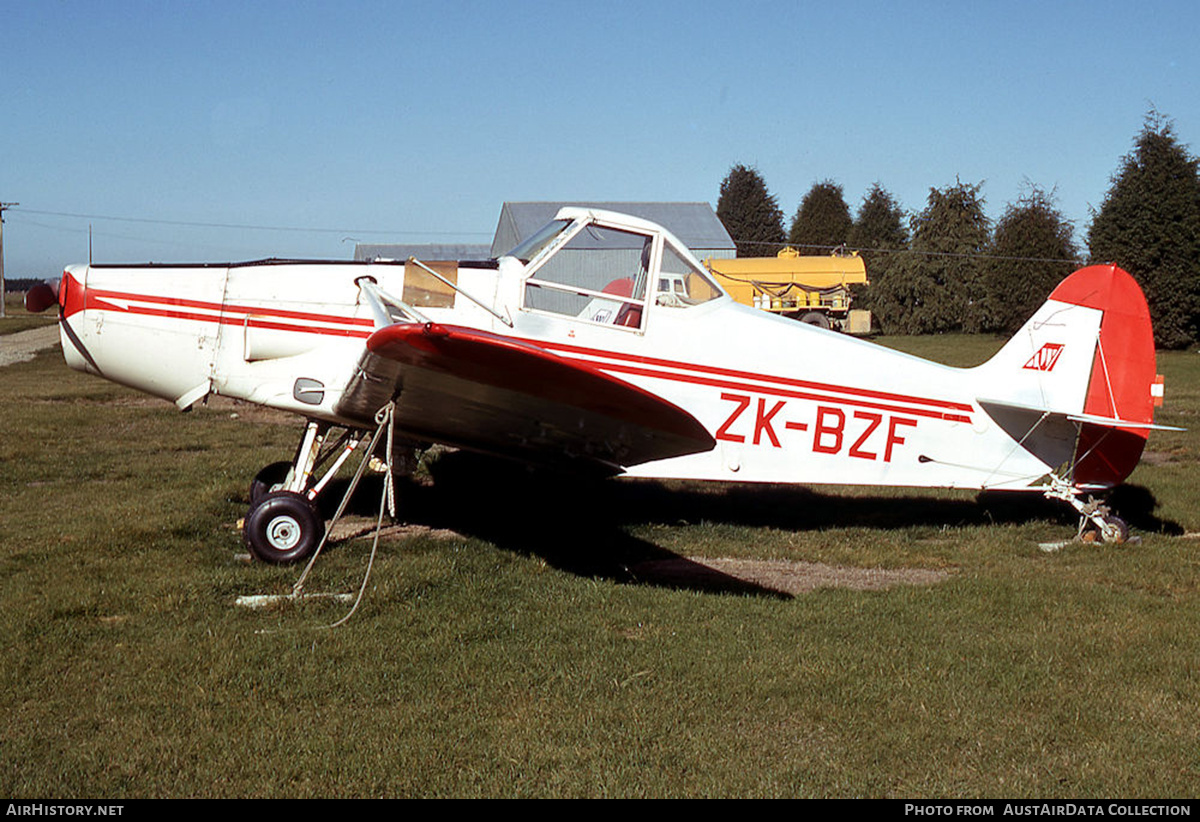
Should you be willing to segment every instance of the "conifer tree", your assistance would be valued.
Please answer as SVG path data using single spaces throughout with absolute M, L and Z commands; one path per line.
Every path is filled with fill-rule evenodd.
M 1079 253 L 1073 238 L 1073 227 L 1054 206 L 1053 196 L 1034 186 L 1014 203 L 1010 203 L 996 226 L 988 258 L 983 264 L 984 294 L 984 330 L 1011 334 L 1017 331 L 1045 300 L 1061 280 L 1070 273 Z
M 1132 152 L 1125 156 L 1099 211 L 1095 215 L 1087 237 L 1092 261 L 1113 262 L 1129 271 L 1138 281 L 1146 295 L 1154 327 L 1156 345 L 1171 348 L 1184 347 L 1197 340 L 1200 305 L 1200 176 L 1197 161 L 1176 139 L 1172 123 L 1154 110 L 1148 113 Z
M 978 331 L 983 326 L 980 261 L 989 241 L 989 222 L 984 212 L 979 185 L 959 183 L 942 189 L 931 189 L 927 207 L 911 220 L 913 238 L 910 250 L 900 254 L 882 282 L 872 286 L 875 316 L 884 332 L 907 334 L 940 333 L 950 331 Z
M 757 170 L 738 164 L 733 167 L 721 184 L 716 214 L 734 241 L 738 256 L 774 256 L 784 243 L 783 214 L 775 197 L 769 194 L 765 182 Z
M 844 199 L 842 187 L 830 179 L 815 184 L 805 196 L 793 219 L 788 236 L 788 244 L 797 247 L 802 255 L 823 255 L 848 242 L 852 221 L 848 207 Z
M 864 197 L 849 235 L 849 245 L 852 250 L 857 250 L 864 258 L 869 279 L 872 283 L 881 282 L 899 252 L 907 249 L 909 242 L 909 233 L 904 213 L 891 194 L 876 181 Z

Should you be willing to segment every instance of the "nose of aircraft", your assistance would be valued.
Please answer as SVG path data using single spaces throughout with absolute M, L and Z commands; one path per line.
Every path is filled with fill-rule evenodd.
M 51 307 L 58 305 L 58 294 L 57 287 L 46 283 L 40 283 L 27 291 L 24 302 L 26 310 L 32 313 L 40 313 Z

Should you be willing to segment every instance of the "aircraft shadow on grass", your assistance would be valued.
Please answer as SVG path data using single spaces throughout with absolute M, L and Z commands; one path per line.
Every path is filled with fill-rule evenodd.
M 1052 500 L 1021 493 L 983 492 L 972 498 L 938 498 L 918 495 L 850 496 L 791 485 L 686 483 L 643 480 L 597 480 L 558 474 L 468 452 L 442 453 L 428 468 L 433 483 L 402 482 L 397 485 L 397 519 L 402 522 L 447 529 L 491 543 L 504 551 L 538 557 L 553 567 L 582 576 L 719 593 L 735 593 L 787 598 L 791 595 L 716 571 L 630 533 L 631 527 L 654 524 L 678 525 L 699 524 L 763 527 L 802 532 L 849 526 L 886 531 L 910 527 L 983 526 L 1048 521 L 1070 529 L 1078 523 L 1074 513 Z M 1134 527 L 1144 532 L 1183 534 L 1181 525 L 1154 515 L 1158 503 L 1148 488 L 1125 485 L 1114 491 L 1111 500 Z M 383 479 L 377 476 L 365 478 L 347 512 L 375 517 Z M 330 516 L 346 485 L 339 480 L 324 499 Z

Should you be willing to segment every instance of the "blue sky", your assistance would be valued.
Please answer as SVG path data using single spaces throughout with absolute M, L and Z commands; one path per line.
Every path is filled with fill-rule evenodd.
M 349 258 L 355 242 L 488 242 L 504 200 L 647 200 L 716 202 L 720 181 L 737 162 L 757 167 L 789 219 L 814 181 L 834 179 L 853 210 L 877 180 L 910 212 L 924 207 L 930 187 L 980 182 L 993 220 L 1031 183 L 1053 191 L 1080 239 L 1152 106 L 1173 121 L 1180 141 L 1195 149 L 1200 137 L 1200 4 L 1192 2 L 654 2 L 597 4 L 560 2 L 165 2 L 0 0 L 0 201 L 21 203 L 5 215 L 6 276 L 54 276 L 64 264 L 87 260 L 89 225 L 96 261 L 239 260 L 273 256 Z

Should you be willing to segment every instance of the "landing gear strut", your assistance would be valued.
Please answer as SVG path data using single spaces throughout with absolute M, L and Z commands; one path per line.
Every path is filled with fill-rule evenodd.
M 1084 542 L 1116 544 L 1125 543 L 1129 537 L 1129 526 L 1120 518 L 1113 514 L 1108 506 L 1090 496 L 1084 501 L 1081 493 L 1068 482 L 1056 476 L 1051 476 L 1051 485 L 1043 492 L 1047 498 L 1058 499 L 1068 502 L 1080 515 L 1080 521 L 1077 538 Z
M 347 429 L 331 444 L 326 444 L 332 425 L 323 421 L 309 420 L 293 461 L 274 463 L 261 470 L 250 485 L 250 508 L 244 522 L 243 533 L 245 544 L 255 558 L 273 564 L 293 563 L 309 558 L 325 536 L 326 525 L 317 505 L 318 495 L 367 434 L 361 430 Z M 333 459 L 332 463 L 317 480 L 316 474 Z
M 341 515 L 370 457 L 370 465 L 389 474 L 386 485 L 388 507 L 394 515 L 393 477 L 412 473 L 417 468 L 420 446 L 416 443 L 395 437 L 392 425 L 392 404 L 388 403 L 376 416 L 378 430 L 344 429 L 339 437 L 329 443 L 332 424 L 309 419 L 293 462 L 272 463 L 261 470 L 251 484 L 249 491 L 250 509 L 244 521 L 243 538 L 251 554 L 259 560 L 274 564 L 287 564 L 306 560 L 319 550 L 325 539 L 326 523 L 318 505 L 319 496 L 349 457 L 365 440 L 369 443 L 366 454 L 334 518 Z

